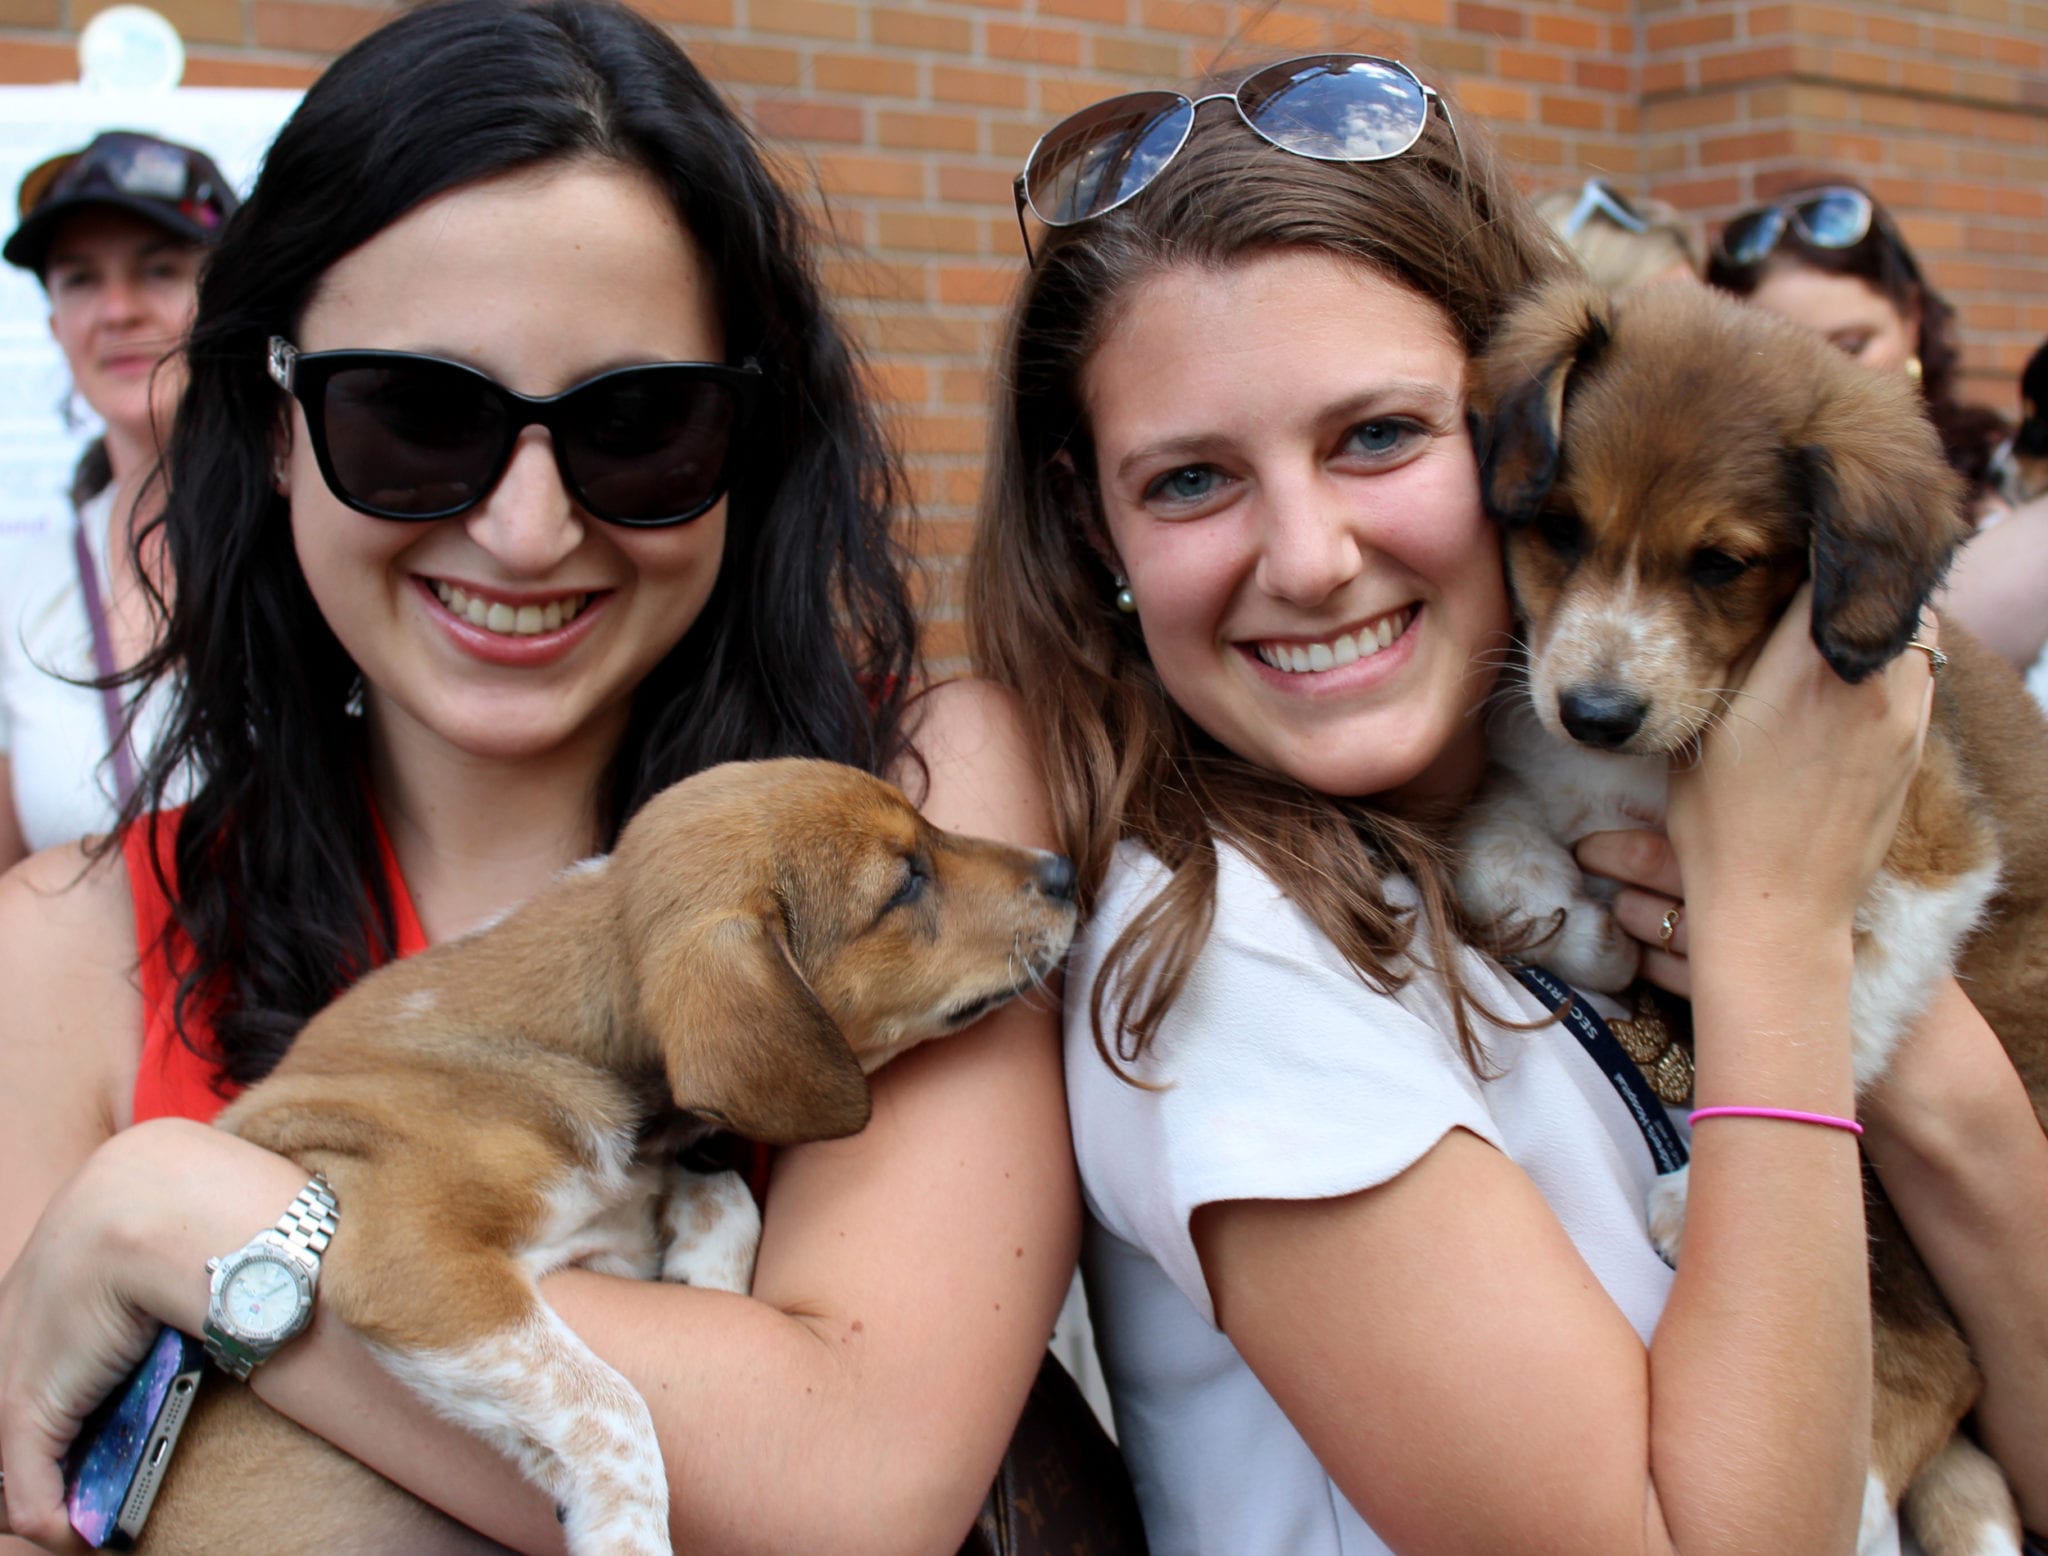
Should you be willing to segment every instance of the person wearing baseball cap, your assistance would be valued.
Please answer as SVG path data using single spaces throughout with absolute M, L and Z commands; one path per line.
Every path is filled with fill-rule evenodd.
M 134 543 L 162 502 L 152 478 L 184 378 L 175 354 L 192 317 L 200 266 L 239 204 L 233 187 L 205 153 L 146 133 L 115 129 L 31 169 L 19 188 L 20 223 L 0 248 L 0 258 L 36 275 L 49 299 L 51 331 L 67 362 L 74 392 L 104 423 L 104 433 L 84 451 L 71 486 L 73 516 L 20 548 L 0 581 L 0 870 L 32 851 L 106 828 L 162 710 L 149 703 L 130 711 L 119 691 L 91 685 L 133 665 L 149 647 L 155 624 Z M 149 581 L 162 593 L 170 580 L 152 575 Z

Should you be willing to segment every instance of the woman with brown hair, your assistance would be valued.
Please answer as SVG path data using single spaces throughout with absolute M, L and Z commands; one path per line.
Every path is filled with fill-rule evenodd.
M 1452 898 L 1445 828 L 1485 766 L 1480 712 L 1514 643 L 1497 538 L 1481 509 L 1466 374 L 1512 296 L 1562 261 L 1485 146 L 1403 65 L 1341 54 L 1272 65 L 1203 97 L 1139 92 L 1084 110 L 1044 136 L 1018 181 L 1018 202 L 1044 225 L 1008 331 L 968 613 L 979 664 L 1021 696 L 1090 918 L 1067 978 L 1068 1103 L 1091 1221 L 1083 1259 L 1107 1374 L 1154 1551 L 1846 1550 L 1856 1542 L 1869 1446 L 1870 1362 L 1859 1159 L 1846 1130 L 1751 1118 L 1702 1123 L 1682 1268 L 1663 1265 L 1642 1222 L 1654 1166 L 1632 1113 L 1573 1037 L 1494 959 Z M 1614 833 L 1587 845 L 1586 863 L 1621 877 L 1620 921 L 1650 943 L 1683 895 L 1683 926 L 1647 957 L 1655 978 L 1693 994 L 1701 1102 L 1851 1113 L 1847 982 L 1853 916 L 1918 755 L 1929 677 L 1918 654 L 1851 688 L 1818 659 L 1802 600 L 1747 677 L 1752 722 L 1674 778 L 1669 838 Z M 1921 1039 L 1932 1054 L 1999 1049 L 1953 988 Z M 2021 1389 L 2003 1402 L 2037 1511 L 2048 1480 L 2020 1425 L 2045 1395 Z M 2048 1205 L 2048 1160 L 2001 1163 Z M 2008 1318 L 2040 1293 L 2014 1274 L 1994 1288 Z
M 1969 482 L 1972 505 L 1981 508 L 1990 494 L 1991 460 L 2007 428 L 1996 412 L 1959 400 L 1955 310 L 1930 283 L 1893 219 L 1865 189 L 1838 180 L 1745 210 L 1729 220 L 1715 239 L 1706 272 L 1707 282 L 1823 335 L 1854 358 L 1879 371 L 1904 371 L 1917 382 L 1952 467 Z

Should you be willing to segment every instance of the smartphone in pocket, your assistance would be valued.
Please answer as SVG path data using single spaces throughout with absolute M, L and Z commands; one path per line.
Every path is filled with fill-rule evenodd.
M 148 1355 L 118 1388 L 86 1420 L 64 1461 L 66 1501 L 71 1527 L 93 1547 L 130 1549 L 154 1502 L 207 1363 L 201 1343 L 169 1327 L 161 1329 Z

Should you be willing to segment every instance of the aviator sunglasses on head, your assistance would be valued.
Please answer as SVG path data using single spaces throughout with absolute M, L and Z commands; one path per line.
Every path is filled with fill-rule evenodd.
M 1247 126 L 1275 147 L 1316 161 L 1371 162 L 1397 157 L 1414 147 L 1425 131 L 1432 102 L 1442 114 L 1462 160 L 1454 122 L 1439 95 L 1398 62 L 1370 55 L 1327 54 L 1289 60 L 1253 71 L 1232 90 L 1192 99 L 1180 92 L 1157 90 L 1121 95 L 1074 113 L 1040 138 L 1014 182 L 1014 197 L 1029 264 L 1035 264 L 1024 219 L 1026 208 L 1048 227 L 1071 227 L 1117 209 L 1149 186 L 1186 144 L 1200 105 L 1230 100 Z
M 726 490 L 729 456 L 762 377 L 757 364 L 653 363 L 607 371 L 552 397 L 534 398 L 514 392 L 472 368 L 437 358 L 395 351 L 341 350 L 302 354 L 282 337 L 271 338 L 267 362 L 270 376 L 302 406 L 316 461 L 329 490 L 348 507 L 376 517 L 417 523 L 451 517 L 480 504 L 503 477 L 522 429 L 533 424 L 547 428 L 564 487 L 588 513 L 611 524 L 653 528 L 684 523 L 709 510 Z
M 1599 215 L 1627 231 L 1640 234 L 1649 231 L 1650 224 L 1621 193 L 1598 177 L 1589 177 L 1584 183 L 1577 201 L 1559 230 L 1567 241 L 1574 240 L 1593 217 Z
M 1778 202 L 1740 213 L 1725 226 L 1716 243 L 1724 260 L 1745 268 L 1759 263 L 1772 253 L 1789 230 L 1813 247 L 1834 250 L 1850 248 L 1863 240 L 1872 227 L 1875 215 L 1872 201 L 1858 189 L 1841 186 L 1830 186 L 1795 193 Z

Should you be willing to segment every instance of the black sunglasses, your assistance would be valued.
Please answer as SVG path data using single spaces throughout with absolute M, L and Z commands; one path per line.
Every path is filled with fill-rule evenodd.
M 1325 54 L 1288 60 L 1253 71 L 1232 90 L 1192 99 L 1177 91 L 1153 90 L 1122 95 L 1081 110 L 1061 121 L 1038 140 L 1012 187 L 1028 263 L 1035 263 L 1023 217 L 1027 209 L 1049 228 L 1071 227 L 1117 209 L 1150 185 L 1188 142 L 1198 107 L 1214 101 L 1231 101 L 1247 126 L 1276 148 L 1318 161 L 1373 162 L 1400 156 L 1414 147 L 1426 129 L 1432 104 L 1441 112 L 1462 160 L 1455 124 L 1439 95 L 1399 62 L 1371 55 Z
M 315 458 L 329 490 L 348 507 L 379 518 L 419 523 L 451 517 L 480 504 L 503 477 L 521 430 L 533 424 L 548 429 L 564 487 L 587 512 L 610 523 L 634 528 L 682 524 L 703 514 L 725 494 L 731 448 L 751 409 L 762 376 L 757 364 L 653 363 L 607 371 L 550 398 L 525 397 L 464 364 L 396 351 L 342 350 L 303 354 L 281 337 L 272 337 L 267 358 L 269 375 L 303 407 Z
M 1860 190 L 1842 186 L 1832 186 L 1796 193 L 1777 203 L 1748 210 L 1731 219 L 1716 241 L 1723 258 L 1732 265 L 1749 268 L 1767 258 L 1790 231 L 1814 248 L 1840 250 L 1854 247 L 1870 233 L 1875 219 L 1874 205 Z

